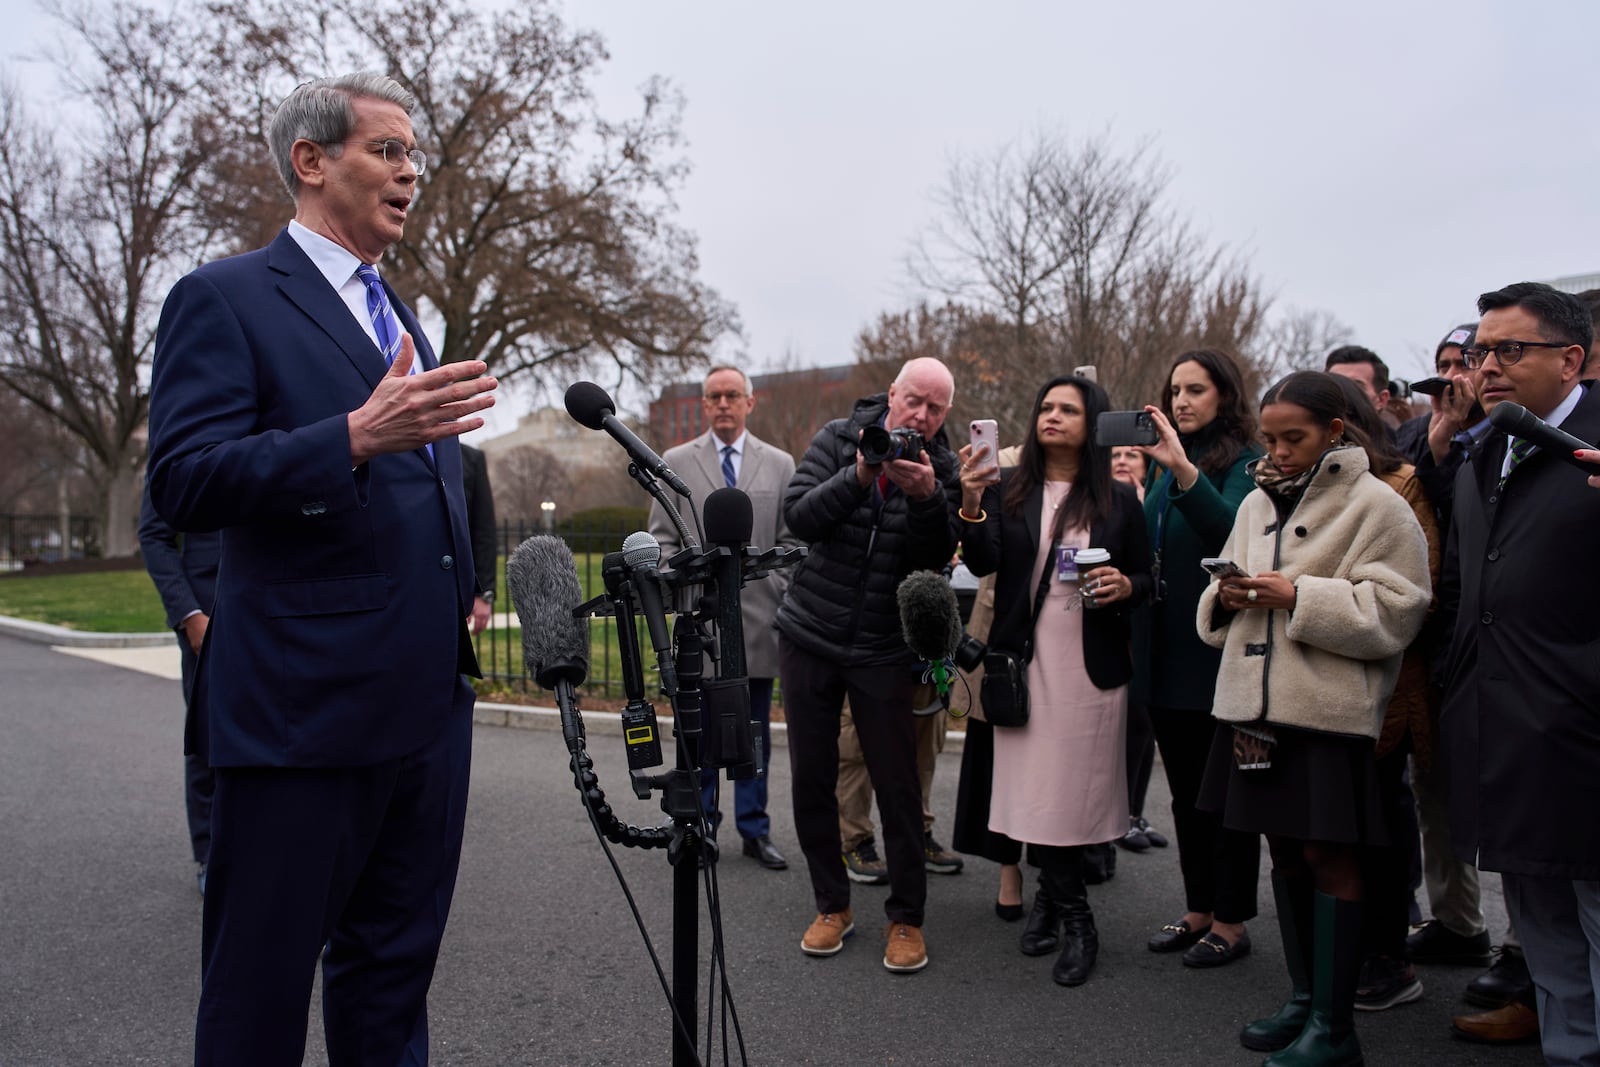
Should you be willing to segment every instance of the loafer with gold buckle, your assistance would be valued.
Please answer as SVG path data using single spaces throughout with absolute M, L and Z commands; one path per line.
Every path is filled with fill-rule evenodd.
M 1192 929 L 1185 920 L 1181 919 L 1173 923 L 1166 924 L 1148 940 L 1147 946 L 1151 952 L 1168 953 L 1182 951 L 1193 945 L 1212 929 L 1209 924 L 1199 929 Z

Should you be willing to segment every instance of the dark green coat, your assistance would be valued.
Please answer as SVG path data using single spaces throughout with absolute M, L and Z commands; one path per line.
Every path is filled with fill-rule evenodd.
M 1159 561 L 1161 597 L 1142 609 L 1133 629 L 1135 671 L 1130 699 L 1156 707 L 1210 712 L 1222 653 L 1199 640 L 1194 619 L 1200 596 L 1211 577 L 1199 566 L 1200 559 L 1217 555 L 1232 530 L 1238 507 L 1255 486 L 1247 467 L 1263 453 L 1250 445 L 1227 470 L 1217 475 L 1203 472 L 1187 492 L 1179 492 L 1166 468 L 1153 467 L 1147 480 L 1144 510 L 1151 546 Z

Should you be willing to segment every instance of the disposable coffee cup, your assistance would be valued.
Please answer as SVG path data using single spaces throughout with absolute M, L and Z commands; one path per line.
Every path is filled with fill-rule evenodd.
M 1099 606 L 1096 597 L 1089 590 L 1091 583 L 1087 576 L 1089 571 L 1109 564 L 1111 556 L 1107 549 L 1091 547 L 1077 550 L 1074 554 L 1074 561 L 1079 575 L 1080 597 L 1082 605 L 1088 610 Z

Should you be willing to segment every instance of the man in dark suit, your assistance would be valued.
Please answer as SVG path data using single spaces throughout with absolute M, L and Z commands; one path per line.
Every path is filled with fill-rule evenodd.
M 738 367 L 712 366 L 703 384 L 703 408 L 710 431 L 695 440 L 668 450 L 663 458 L 685 481 L 702 507 L 712 491 L 733 486 L 750 496 L 753 514 L 752 544 L 763 548 L 796 544 L 784 522 L 780 500 L 796 467 L 791 456 L 747 433 L 746 422 L 756 403 L 748 377 Z M 787 860 L 771 841 L 766 768 L 770 762 L 770 710 L 773 682 L 778 670 L 777 634 L 772 626 L 788 580 L 788 571 L 779 571 L 741 590 L 742 623 L 750 688 L 752 719 L 760 724 L 763 774 L 734 782 L 735 826 L 741 838 L 743 853 L 771 871 L 787 869 Z M 665 510 L 656 502 L 650 512 L 649 529 L 662 546 L 663 557 L 669 557 L 683 547 Z M 717 775 L 713 769 L 703 774 L 703 804 L 714 826 L 721 821 L 716 802 Z
M 481 450 L 463 443 L 461 447 L 465 501 L 476 572 L 474 601 L 468 624 L 473 635 L 479 634 L 489 625 L 496 596 L 497 572 L 496 517 L 486 458 Z
M 142 496 L 138 534 L 144 564 L 162 600 L 169 629 L 175 630 L 181 658 L 182 691 L 186 708 L 184 741 L 186 813 L 199 890 L 204 895 L 210 839 L 210 814 L 214 780 L 205 752 L 198 747 L 193 688 L 199 654 L 214 597 L 221 538 L 211 531 L 180 536 L 154 509 L 147 484 Z
M 1471 450 L 1456 477 L 1453 512 L 1439 600 L 1451 637 L 1443 673 L 1446 689 L 1441 722 L 1452 839 L 1459 857 L 1503 874 L 1507 909 L 1533 979 L 1544 1055 L 1551 1064 L 1600 1064 L 1596 1011 L 1600 959 L 1600 822 L 1590 817 L 1552 820 L 1551 811 L 1591 813 L 1600 808 L 1600 691 L 1593 650 L 1600 645 L 1600 563 L 1588 548 L 1600 523 L 1600 496 L 1588 491 L 1583 474 L 1524 440 L 1492 428 Z M 1462 351 L 1469 369 L 1477 371 L 1481 404 L 1489 412 L 1512 401 L 1585 442 L 1600 442 L 1600 392 L 1578 382 L 1593 333 L 1588 312 L 1578 300 L 1543 284 L 1520 283 L 1480 296 L 1476 339 Z
M 427 1061 L 426 997 L 454 887 L 467 793 L 474 658 L 466 625 L 475 583 L 456 435 L 478 427 L 495 383 L 474 360 L 439 367 L 415 318 L 371 267 L 401 235 L 425 156 L 415 147 L 408 92 L 380 75 L 353 75 L 302 83 L 280 106 L 269 129 L 272 151 L 295 203 L 295 220 L 265 249 L 206 265 L 177 282 L 162 311 L 153 366 L 149 482 L 156 511 L 181 532 L 221 530 L 222 555 L 214 608 L 200 657 L 194 697 L 216 779 L 204 920 L 196 1064 L 300 1064 L 315 964 L 322 958 L 325 1034 L 331 1063 L 385 1065 Z

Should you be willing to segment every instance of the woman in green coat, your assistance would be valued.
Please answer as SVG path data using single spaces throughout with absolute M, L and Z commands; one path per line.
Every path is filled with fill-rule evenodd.
M 1255 443 L 1256 419 L 1235 360 L 1220 349 L 1197 349 L 1176 357 L 1159 408 L 1147 406 L 1161 435 L 1157 444 L 1144 449 L 1151 463 L 1143 508 L 1156 563 L 1157 593 L 1142 625 L 1134 628 L 1135 675 L 1133 699 L 1146 703 L 1171 792 L 1173 821 L 1185 891 L 1185 913 L 1152 935 L 1147 946 L 1154 952 L 1182 953 L 1185 966 L 1220 967 L 1250 952 L 1244 923 L 1256 915 L 1260 838 L 1224 829 L 1215 814 L 1197 809 L 1196 802 L 1216 727 L 1211 712 L 1221 653 L 1199 640 L 1194 612 L 1210 578 L 1199 562 L 1220 552 L 1243 499 L 1255 488 L 1248 467 L 1262 453 Z

